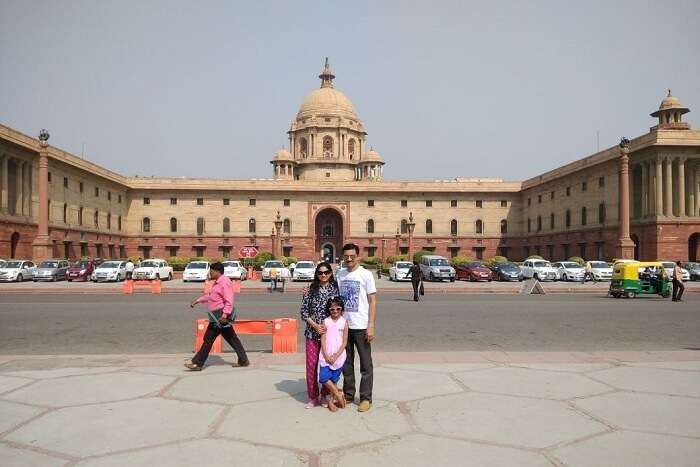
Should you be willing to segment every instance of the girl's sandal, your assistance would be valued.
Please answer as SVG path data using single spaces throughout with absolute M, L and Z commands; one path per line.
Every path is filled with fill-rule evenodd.
M 313 401 L 309 401 L 305 406 L 304 408 L 307 409 L 311 409 L 317 406 L 318 404 L 317 402 Z

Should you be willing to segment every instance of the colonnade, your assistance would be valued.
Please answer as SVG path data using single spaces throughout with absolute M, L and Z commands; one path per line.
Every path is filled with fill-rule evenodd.
M 632 217 L 696 217 L 700 215 L 698 210 L 700 205 L 700 158 L 692 158 L 685 156 L 667 156 L 661 155 L 632 164 L 631 179 L 631 196 L 634 208 Z
M 30 162 L 17 158 L 12 157 L 6 153 L 0 156 L 0 213 L 19 216 L 24 216 L 28 217 L 32 215 L 32 195 L 33 191 L 32 186 L 34 165 Z

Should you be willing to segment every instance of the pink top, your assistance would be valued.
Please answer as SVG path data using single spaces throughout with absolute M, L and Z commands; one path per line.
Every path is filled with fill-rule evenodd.
M 197 303 L 207 303 L 207 306 L 210 311 L 223 310 L 222 314 L 227 316 L 231 314 L 233 309 L 234 301 L 233 287 L 231 281 L 228 277 L 221 275 L 215 282 L 210 293 L 208 294 L 204 294 L 195 301 Z
M 344 317 L 340 316 L 336 322 L 330 317 L 325 318 L 323 323 L 326 328 L 324 349 L 329 356 L 336 352 L 343 344 L 344 330 L 347 323 Z M 346 351 L 344 350 L 334 363 L 329 365 L 321 352 L 319 356 L 320 366 L 328 366 L 332 369 L 336 370 L 342 368 L 346 359 Z

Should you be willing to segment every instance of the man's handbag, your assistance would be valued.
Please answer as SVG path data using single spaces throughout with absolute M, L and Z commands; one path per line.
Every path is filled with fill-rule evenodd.
M 421 281 L 420 285 L 419 292 L 421 296 L 425 295 L 425 292 L 423 282 Z

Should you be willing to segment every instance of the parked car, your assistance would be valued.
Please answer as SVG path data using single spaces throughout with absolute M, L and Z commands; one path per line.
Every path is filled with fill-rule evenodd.
M 481 262 L 475 261 L 455 266 L 457 280 L 466 279 L 473 282 L 478 281 L 486 281 L 491 282 L 494 276 L 493 271 Z
M 662 261 L 662 264 L 667 273 L 669 278 L 673 278 L 673 271 L 676 264 L 675 262 L 667 261 Z M 690 272 L 686 269 L 681 267 L 682 273 L 682 281 L 690 281 Z
M 558 274 L 557 279 L 564 281 L 576 281 L 580 282 L 584 280 L 585 270 L 579 263 L 570 261 L 563 261 L 561 262 L 553 263 L 552 267 L 556 269 Z
M 131 277 L 136 280 L 173 280 L 173 269 L 164 259 L 148 259 L 142 261 L 139 267 L 135 268 Z
M 32 281 L 43 281 L 45 280 L 50 281 L 65 280 L 67 275 L 67 271 L 70 266 L 67 260 L 54 259 L 52 260 L 46 260 L 38 265 L 32 276 Z
M 187 264 L 183 273 L 183 282 L 194 281 L 204 281 L 208 280 L 209 276 L 210 268 L 210 263 L 206 261 L 194 261 Z
M 298 281 L 313 280 L 315 272 L 316 266 L 313 261 L 298 261 L 295 266 L 291 272 L 292 281 Z
M 413 280 L 408 275 L 409 270 L 413 264 L 412 262 L 408 261 L 397 261 L 389 268 L 389 281 L 398 281 Z
M 452 282 L 454 282 L 456 277 L 456 271 L 450 264 L 446 258 L 436 255 L 423 255 L 419 264 L 422 274 L 425 280 L 434 281 L 448 279 Z
M 683 265 L 681 266 L 689 271 L 690 280 L 692 281 L 696 281 L 700 280 L 700 263 L 696 262 L 689 262 L 681 264 Z
M 118 281 L 122 281 L 126 279 L 126 261 L 105 261 L 96 267 L 92 275 L 92 280 L 95 282 Z
M 608 281 L 612 279 L 612 266 L 608 263 L 604 261 L 587 261 L 586 265 L 590 264 L 593 276 L 596 281 Z
M 523 275 L 521 270 L 519 266 L 513 263 L 507 262 L 502 263 L 497 263 L 491 267 L 494 274 L 494 280 L 503 281 L 523 281 Z
M 74 263 L 67 271 L 67 281 L 87 281 L 90 279 L 95 268 L 94 262 L 90 260 L 79 260 Z
M 280 279 L 288 279 L 292 276 L 289 271 L 284 265 L 282 261 L 274 260 L 268 260 L 263 265 L 261 277 L 263 281 L 270 281 L 270 273 L 272 269 L 277 270 L 279 280 Z
M 8 282 L 10 281 L 21 282 L 32 277 L 36 267 L 33 262 L 26 260 L 12 260 L 8 261 L 0 261 L 0 282 Z
M 240 280 L 242 281 L 247 280 L 247 269 L 242 265 L 240 261 L 223 261 L 224 271 L 224 275 L 230 279 L 235 280 Z
M 557 280 L 558 276 L 557 269 L 553 268 L 549 261 L 538 259 L 525 259 L 521 268 L 524 278 L 534 278 L 540 281 L 552 280 L 553 281 Z

